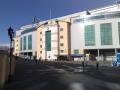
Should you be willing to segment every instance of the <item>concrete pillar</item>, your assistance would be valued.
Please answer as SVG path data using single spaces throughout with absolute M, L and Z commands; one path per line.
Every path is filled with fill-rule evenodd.
M 117 49 L 115 47 L 115 56 L 117 56 Z
M 100 53 L 98 48 L 98 56 L 97 61 L 101 60 L 100 59 Z
M 5 83 L 8 79 L 10 69 L 9 66 L 10 68 L 9 62 L 8 53 L 6 52 L 0 52 L 0 87 L 3 87 Z
M 117 59 L 117 48 L 115 48 L 115 59 Z

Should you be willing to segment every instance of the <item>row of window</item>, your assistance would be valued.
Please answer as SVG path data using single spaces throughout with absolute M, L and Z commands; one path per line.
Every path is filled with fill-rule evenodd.
M 63 31 L 63 28 L 60 28 L 60 31 Z M 39 33 L 42 34 L 42 32 Z
M 113 41 L 112 43 L 112 24 L 110 23 L 103 23 L 105 24 L 100 24 L 100 29 L 101 41 L 101 45 L 112 45 Z M 87 25 L 89 26 L 85 26 L 85 46 L 94 46 L 95 44 L 95 25 Z M 119 24 L 119 33 L 120 31 L 120 22 Z
M 112 27 L 111 23 L 105 23 L 103 24 L 100 25 L 101 41 L 101 45 L 112 45 Z M 87 25 L 89 26 L 85 26 L 85 46 L 91 46 L 95 45 L 95 26 L 93 25 Z M 118 27 L 119 37 L 119 41 L 120 39 L 120 22 L 118 22 Z M 75 51 L 74 49 L 74 54 L 79 54 L 79 50 L 77 48 Z
M 64 44 L 62 43 L 60 43 L 60 46 L 64 46 Z M 40 45 L 40 48 L 42 48 L 42 45 Z
M 64 53 L 64 50 L 60 50 L 61 53 Z M 40 51 L 40 54 L 42 54 L 42 51 Z
M 27 47 L 26 43 L 27 45 L 27 42 L 28 42 L 28 51 L 29 50 L 33 49 L 32 48 L 32 35 L 28 35 L 28 41 L 27 40 L 27 37 L 25 36 L 22 38 L 20 38 L 20 50 L 23 51 L 21 50 L 26 50 L 27 49 L 26 45 Z
M 86 22 L 90 20 L 98 20 L 105 19 L 116 18 L 120 18 L 120 11 L 114 11 L 116 12 L 111 12 L 107 14 L 94 16 L 89 17 L 85 18 L 81 18 L 77 19 L 74 20 L 73 23 Z
M 51 31 L 46 31 L 45 34 L 45 47 L 46 51 L 51 51 Z M 60 31 L 63 31 L 63 28 L 60 28 Z M 63 36 L 60 36 L 60 39 L 63 39 Z M 60 46 L 63 46 L 63 43 L 61 43 Z M 42 41 L 42 38 L 40 38 L 40 41 Z M 42 45 L 40 45 L 40 48 L 42 48 Z M 39 33 L 42 34 L 42 32 Z
M 63 36 L 60 36 L 60 39 L 63 39 Z M 42 41 L 42 38 L 40 38 L 40 41 Z

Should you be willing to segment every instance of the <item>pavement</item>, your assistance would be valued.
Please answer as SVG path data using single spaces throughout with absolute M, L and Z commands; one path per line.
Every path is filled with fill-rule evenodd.
M 83 72 L 83 67 L 79 64 L 63 62 L 37 62 L 37 65 L 35 61 L 19 60 L 17 60 L 16 63 L 16 71 L 10 82 L 6 84 L 4 89 L 2 90 L 120 90 L 120 68 L 102 67 L 101 66 L 98 71 L 95 66 L 86 66 Z

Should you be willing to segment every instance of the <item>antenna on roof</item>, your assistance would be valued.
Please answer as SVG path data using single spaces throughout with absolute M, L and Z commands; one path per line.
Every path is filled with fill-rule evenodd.
M 34 24 L 39 22 L 38 18 L 36 16 L 33 18 L 33 22 L 31 23 L 35 23 Z
M 116 0 L 116 4 L 119 8 L 120 4 L 120 0 Z
M 116 0 L 116 4 L 120 4 L 120 0 Z
M 92 14 L 88 11 L 86 11 L 86 14 L 88 15 Z

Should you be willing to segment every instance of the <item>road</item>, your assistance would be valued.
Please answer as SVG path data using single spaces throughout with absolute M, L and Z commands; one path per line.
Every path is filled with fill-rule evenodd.
M 104 68 L 102 67 L 98 70 L 94 67 L 89 66 L 84 68 L 84 73 L 80 64 L 71 63 L 59 62 L 38 62 L 36 65 L 36 63 L 32 61 L 19 60 L 15 62 L 17 62 L 15 75 L 13 77 L 11 81 L 12 82 L 7 83 L 4 89 L 2 90 L 120 90 L 120 69 L 116 69 L 105 67 Z

